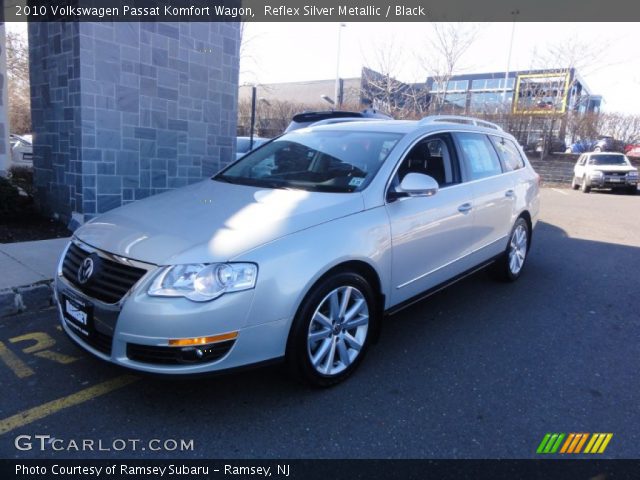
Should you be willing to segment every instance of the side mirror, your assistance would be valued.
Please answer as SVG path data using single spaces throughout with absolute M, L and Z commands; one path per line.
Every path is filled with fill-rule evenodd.
M 398 196 L 423 197 L 435 195 L 439 188 L 438 182 L 432 177 L 424 174 L 416 173 L 407 173 L 403 179 L 400 185 L 396 190 L 397 197 Z

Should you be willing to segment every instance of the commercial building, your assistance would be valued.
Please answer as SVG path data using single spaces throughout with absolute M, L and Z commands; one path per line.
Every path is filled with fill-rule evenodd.
M 430 110 L 438 113 L 477 114 L 495 114 L 506 113 L 540 115 L 561 114 L 571 112 L 588 113 L 597 113 L 601 108 L 602 96 L 593 94 L 575 68 L 559 69 L 482 73 L 450 76 L 446 82 L 434 77 L 427 78 L 426 87 L 430 96 Z

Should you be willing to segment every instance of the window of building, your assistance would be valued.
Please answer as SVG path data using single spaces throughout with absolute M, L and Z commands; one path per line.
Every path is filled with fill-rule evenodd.
M 463 159 L 470 176 L 471 181 L 497 175 L 502 174 L 502 168 L 497 153 L 488 137 L 484 134 L 470 133 L 457 133 L 456 137 L 458 141 Z
M 512 94 L 510 91 L 506 96 L 501 92 L 472 92 L 470 99 L 470 110 L 473 112 L 496 113 L 500 112 L 509 107 L 512 100 Z
M 505 90 L 505 78 L 493 78 L 491 79 L 483 79 L 473 80 L 471 90 Z M 506 88 L 513 90 L 515 83 L 515 78 L 508 78 L 506 84 Z
M 452 80 L 448 82 L 446 91 L 448 92 L 467 91 L 469 83 L 468 80 Z M 438 81 L 434 81 L 431 88 L 431 92 L 444 92 L 443 83 Z
M 445 105 L 455 110 L 466 110 L 466 94 L 452 93 L 446 93 L 444 101 Z
M 502 137 L 490 136 L 491 139 L 505 167 L 506 171 L 513 171 L 524 167 L 524 161 L 517 146 L 510 140 Z

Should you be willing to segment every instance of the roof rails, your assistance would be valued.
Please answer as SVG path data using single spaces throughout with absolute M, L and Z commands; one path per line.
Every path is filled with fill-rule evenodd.
M 470 124 L 476 126 L 494 129 L 502 131 L 503 129 L 497 124 L 480 119 L 470 117 L 450 115 L 432 115 L 423 118 L 419 121 L 419 125 L 424 125 L 434 123 L 449 123 Z

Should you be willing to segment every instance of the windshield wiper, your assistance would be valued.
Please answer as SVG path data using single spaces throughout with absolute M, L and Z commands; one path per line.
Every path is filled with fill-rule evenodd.
M 213 178 L 213 180 L 218 180 L 227 183 L 251 186 L 270 188 L 283 189 L 291 189 L 291 187 L 281 182 L 265 180 L 263 179 L 254 179 L 246 177 L 231 177 L 223 175 L 219 175 Z

